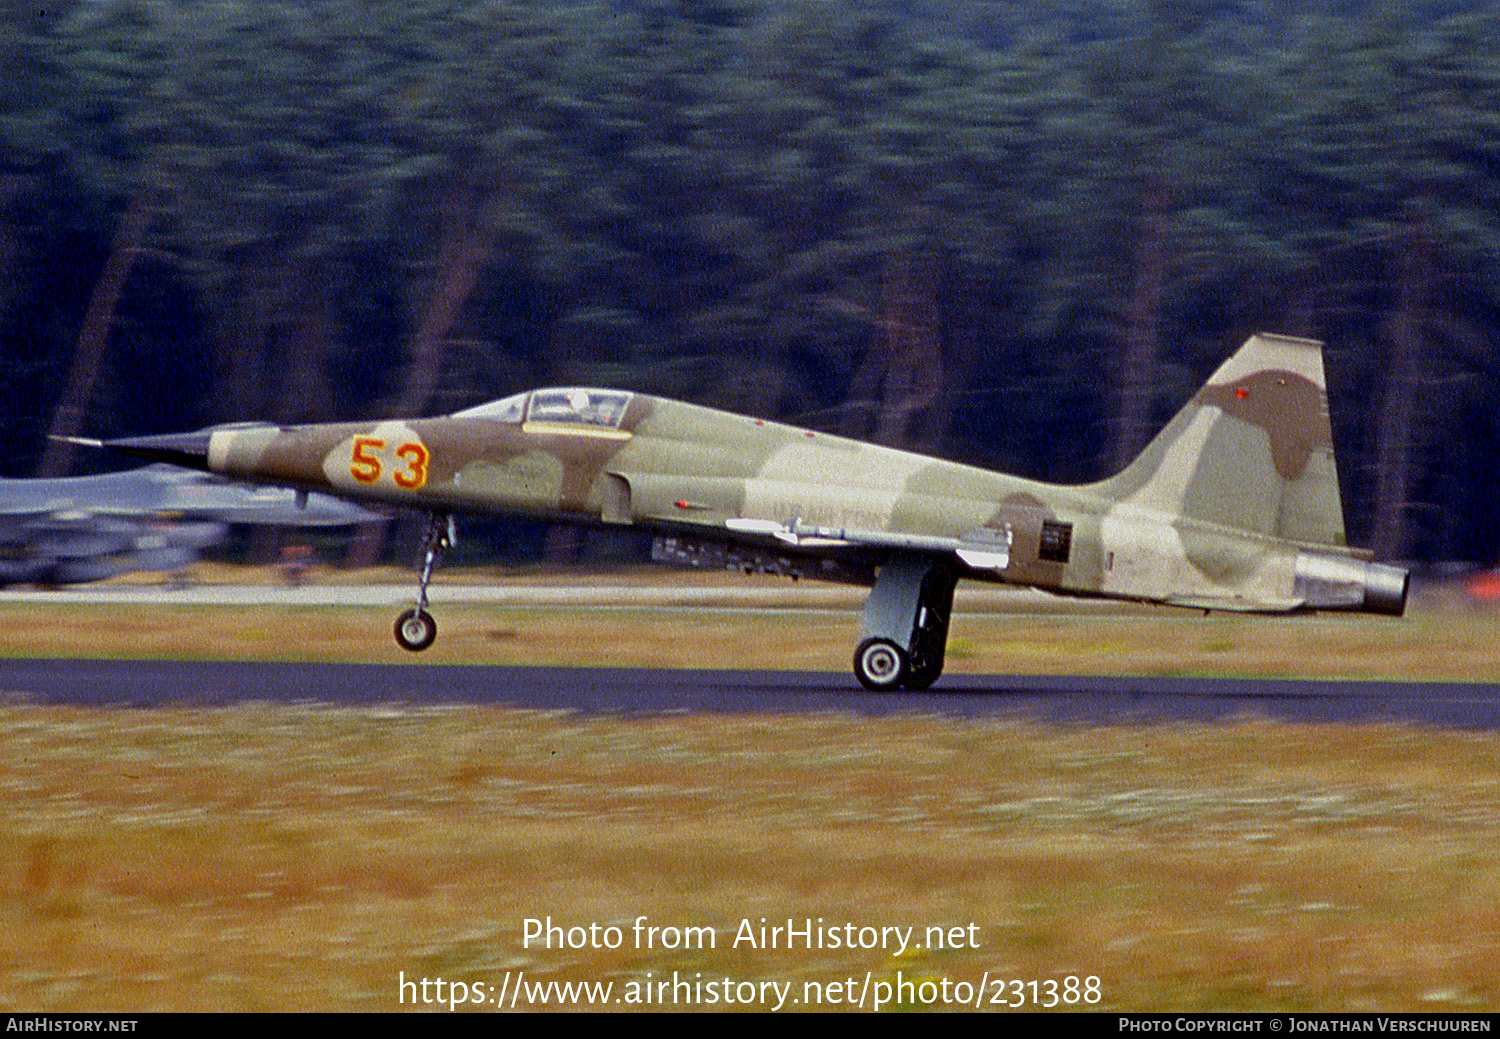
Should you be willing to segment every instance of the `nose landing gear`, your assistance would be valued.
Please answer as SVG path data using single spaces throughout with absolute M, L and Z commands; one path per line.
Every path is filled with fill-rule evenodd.
M 436 622 L 427 610 L 429 582 L 436 563 L 442 551 L 456 544 L 456 526 L 452 515 L 442 516 L 435 513 L 430 518 L 424 537 L 424 562 L 420 578 L 416 606 L 401 613 L 395 622 L 394 631 L 395 640 L 402 648 L 412 652 L 419 652 L 427 648 L 435 641 L 437 634 Z

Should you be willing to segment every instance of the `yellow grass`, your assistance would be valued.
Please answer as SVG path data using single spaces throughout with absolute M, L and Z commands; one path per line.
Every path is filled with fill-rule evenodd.
M 209 710 L 111 711 L 15 707 L 0 715 L 0 1010 L 398 1009 L 398 975 L 499 986 L 507 971 L 538 980 L 637 981 L 673 972 L 781 983 L 872 977 L 960 981 L 1100 978 L 1101 1009 L 1493 1010 L 1499 1007 L 1500 875 L 1500 738 L 1389 726 L 1181 725 L 1093 730 L 927 718 L 688 716 L 632 721 L 496 709 L 366 710 L 250 707 Z M 975 926 L 980 948 L 893 957 L 878 951 L 730 948 L 741 918 L 866 925 Z M 643 914 L 655 925 L 716 927 L 718 948 L 680 951 L 522 948 L 523 920 L 550 916 L 560 925 L 629 924 Z
M 392 608 L 286 607 L 66 606 L 8 603 L 0 606 L 7 653 L 14 656 L 312 660 L 425 664 L 487 664 L 801 669 L 845 671 L 858 634 L 857 612 L 746 613 L 709 610 L 504 608 L 441 605 L 434 608 L 440 631 L 437 644 L 417 658 L 397 648 L 391 636 Z M 1210 616 L 1166 608 L 1126 614 L 978 614 L 958 616 L 953 624 L 947 673 L 1212 675 L 1246 675 L 1471 682 L 1500 682 L 1500 610 L 1475 608 L 1415 609 L 1405 618 L 1324 615 L 1308 617 Z
M 492 709 L 364 710 L 259 705 L 209 710 L 99 711 L 12 705 L 0 717 L 0 1010 L 399 1009 L 400 975 L 496 987 L 509 978 L 630 984 L 673 975 L 790 984 L 856 979 L 962 982 L 1099 978 L 1100 1009 L 1500 1010 L 1500 737 L 1397 726 L 1301 726 L 1262 722 L 1097 729 L 930 718 L 676 716 L 643 720 Z M 8 655 L 374 661 L 846 669 L 858 621 L 854 612 L 799 614 L 439 607 L 440 641 L 418 659 L 391 644 L 389 609 L 39 606 L 0 605 Z M 1418 606 L 1407 619 L 1205 617 L 1179 612 L 962 616 L 954 626 L 949 672 L 1244 674 L 1480 681 L 1500 679 L 1500 615 L 1450 600 Z M 732 948 L 741 919 L 865 925 L 976 927 L 978 949 L 911 952 Z M 522 948 L 523 920 L 550 916 L 562 926 L 621 925 L 622 949 Z M 634 949 L 629 926 L 639 915 L 660 926 L 715 928 L 716 949 Z

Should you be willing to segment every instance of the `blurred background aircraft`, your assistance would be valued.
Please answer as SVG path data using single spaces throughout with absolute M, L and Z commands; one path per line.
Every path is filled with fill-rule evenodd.
M 314 493 L 301 496 L 290 490 L 250 486 L 160 463 L 133 470 L 85 477 L 0 480 L 0 585 L 19 583 L 58 585 L 97 581 L 121 573 L 144 571 L 179 572 L 197 559 L 201 551 L 224 541 L 232 523 L 300 527 L 357 525 L 383 519 L 379 515 L 331 496 Z

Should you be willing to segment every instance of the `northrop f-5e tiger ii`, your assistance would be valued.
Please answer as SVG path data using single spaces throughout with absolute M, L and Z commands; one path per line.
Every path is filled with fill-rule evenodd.
M 112 440 L 106 446 L 138 456 L 206 469 L 237 479 L 326 491 L 354 499 L 424 509 L 432 516 L 416 605 L 398 618 L 394 634 L 404 648 L 421 651 L 437 636 L 426 598 L 433 562 L 451 540 L 455 512 L 638 527 L 655 533 L 656 560 L 872 585 L 852 666 L 860 683 L 874 690 L 926 689 L 942 672 L 955 583 L 962 578 L 1030 586 L 1062 594 L 1151 602 L 1203 609 L 1278 613 L 1318 609 L 1403 614 L 1409 574 L 1346 545 L 1320 342 L 1258 333 L 1235 352 L 1133 462 L 1112 478 L 1085 485 L 1056 485 L 648 395 L 598 388 L 540 388 L 440 417 L 287 426 L 240 424 L 188 433 Z

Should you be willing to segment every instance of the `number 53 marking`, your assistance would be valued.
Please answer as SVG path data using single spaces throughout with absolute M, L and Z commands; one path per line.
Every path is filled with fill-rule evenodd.
M 373 484 L 379 480 L 383 471 L 382 460 L 379 453 L 385 450 L 387 443 L 383 438 L 361 436 L 354 438 L 351 452 L 350 471 L 352 479 L 365 484 Z M 422 444 L 415 442 L 405 442 L 396 448 L 395 455 L 405 463 L 403 467 L 394 469 L 390 477 L 401 488 L 411 490 L 418 489 L 425 485 L 427 478 L 427 467 L 430 457 L 429 451 Z

